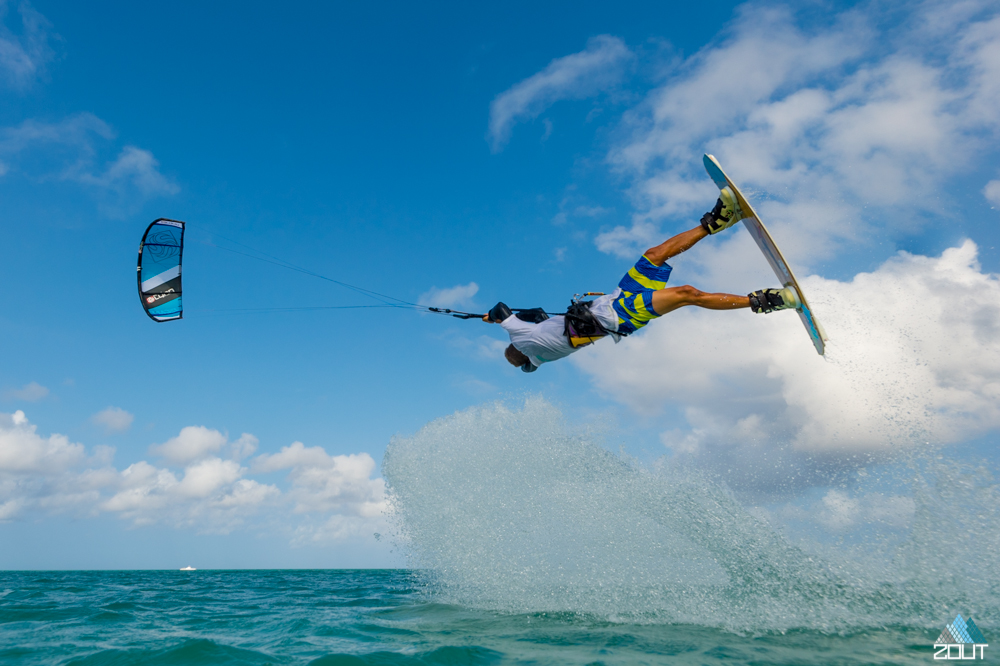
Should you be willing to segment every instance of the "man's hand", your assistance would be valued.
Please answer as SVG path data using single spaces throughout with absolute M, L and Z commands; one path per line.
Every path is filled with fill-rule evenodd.
M 483 317 L 483 321 L 490 323 L 501 323 L 513 314 L 509 307 L 501 301 Z

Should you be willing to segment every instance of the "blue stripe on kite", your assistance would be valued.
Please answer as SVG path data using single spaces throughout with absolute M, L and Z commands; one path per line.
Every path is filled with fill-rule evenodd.
M 180 275 L 181 270 L 180 263 L 164 271 L 142 280 L 141 291 L 146 292 Z
M 162 316 L 170 314 L 179 314 L 182 310 L 182 297 L 169 301 L 170 302 L 149 309 L 148 311 L 151 315 L 158 316 Z

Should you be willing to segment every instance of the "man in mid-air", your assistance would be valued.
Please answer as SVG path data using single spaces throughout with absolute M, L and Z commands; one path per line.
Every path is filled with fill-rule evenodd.
M 622 279 L 613 293 L 601 296 L 592 301 L 573 305 L 565 315 L 557 315 L 549 318 L 538 310 L 514 313 L 501 301 L 482 320 L 491 323 L 499 323 L 509 334 L 512 343 L 505 350 L 506 361 L 526 372 L 533 372 L 542 364 L 560 359 L 604 336 L 610 336 L 616 341 L 646 325 L 650 321 L 681 307 L 690 305 L 715 310 L 731 310 L 749 308 L 758 314 L 799 307 L 801 303 L 793 288 L 759 290 L 745 296 L 723 293 L 705 293 L 689 285 L 667 288 L 666 284 L 672 269 L 667 260 L 689 249 L 705 237 L 729 228 L 742 218 L 731 191 L 727 188 L 722 190 L 714 208 L 703 216 L 699 226 L 670 238 L 658 246 L 648 249 Z

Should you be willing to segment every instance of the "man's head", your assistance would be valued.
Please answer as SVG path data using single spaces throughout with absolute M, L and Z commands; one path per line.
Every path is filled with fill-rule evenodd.
M 515 348 L 513 344 L 510 344 L 505 350 L 504 354 L 507 361 L 512 365 L 516 367 L 522 367 L 526 364 L 530 364 L 529 358 L 524 354 Z

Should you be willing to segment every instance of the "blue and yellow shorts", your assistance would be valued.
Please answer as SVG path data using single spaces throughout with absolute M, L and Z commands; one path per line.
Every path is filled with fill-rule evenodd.
M 634 332 L 659 316 L 652 308 L 652 296 L 654 291 L 665 288 L 672 269 L 667 263 L 656 267 L 643 255 L 621 280 L 618 285 L 623 292 L 613 301 L 612 305 L 618 317 L 618 333 L 625 335 Z

